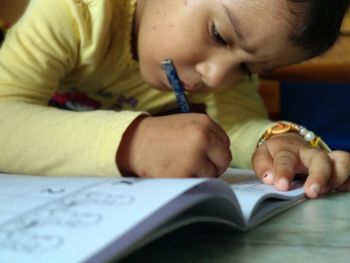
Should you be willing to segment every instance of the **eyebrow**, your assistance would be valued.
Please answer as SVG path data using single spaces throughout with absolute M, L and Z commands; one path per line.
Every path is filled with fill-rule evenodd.
M 225 4 L 222 4 L 224 10 L 229 19 L 233 29 L 235 33 L 239 39 L 241 41 L 245 44 L 246 43 L 245 38 L 242 32 L 240 20 L 237 17 Z

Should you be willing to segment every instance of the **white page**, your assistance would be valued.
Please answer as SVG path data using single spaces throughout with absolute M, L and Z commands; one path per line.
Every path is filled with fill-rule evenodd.
M 304 196 L 304 191 L 301 182 L 293 182 L 291 190 L 282 192 L 275 189 L 274 186 L 265 184 L 258 179 L 254 179 L 248 181 L 242 182 L 231 186 L 237 198 L 246 222 L 250 219 L 255 207 L 259 205 L 262 200 L 267 197 L 278 197 L 282 199 L 299 198 Z
M 255 207 L 259 205 L 262 200 L 266 197 L 270 197 L 277 196 L 282 199 L 289 199 L 294 198 L 298 199 L 304 197 L 304 192 L 301 182 L 293 182 L 293 184 L 290 191 L 283 192 L 281 191 L 277 191 L 272 185 L 268 185 L 264 184 L 261 180 L 257 178 L 253 170 L 230 168 L 225 171 L 225 172 L 222 176 L 223 181 L 230 185 L 236 196 L 246 222 L 247 223 L 251 217 L 254 211 Z
M 87 178 L 70 178 L 66 179 L 61 177 L 53 178 L 26 176 L 0 175 L 0 262 L 4 263 L 11 262 L 33 262 L 37 263 L 42 262 L 82 262 L 101 249 L 100 247 L 108 244 L 125 233 L 174 197 L 200 183 L 206 179 L 173 179 L 147 180 Z

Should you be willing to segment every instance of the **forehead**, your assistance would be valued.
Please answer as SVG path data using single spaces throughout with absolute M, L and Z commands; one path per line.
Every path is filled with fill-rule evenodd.
M 230 13 L 234 18 L 236 25 L 232 26 L 238 28 L 242 35 L 243 41 L 246 49 L 255 51 L 261 58 L 261 60 L 267 59 L 273 64 L 277 66 L 284 64 L 291 64 L 303 60 L 303 56 L 301 50 L 294 45 L 290 39 L 292 34 L 300 25 L 302 14 L 300 11 L 305 6 L 300 4 L 296 6 L 291 2 L 287 0 L 258 0 L 221 0 L 222 5 L 226 13 Z M 272 56 L 275 61 L 271 61 Z M 281 64 L 281 60 L 286 62 Z M 289 54 L 285 53 L 287 49 Z
M 245 36 L 254 39 L 254 36 L 263 31 L 265 35 L 267 34 L 277 36 L 277 34 L 281 37 L 285 37 L 289 35 L 295 27 L 297 23 L 297 17 L 292 10 L 288 0 L 269 0 L 268 2 L 265 0 L 221 0 L 223 8 L 234 17 Z

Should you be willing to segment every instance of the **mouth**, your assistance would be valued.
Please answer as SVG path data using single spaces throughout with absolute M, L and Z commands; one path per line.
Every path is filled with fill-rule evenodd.
M 202 86 L 200 85 L 193 85 L 186 83 L 182 81 L 181 80 L 181 85 L 184 91 L 190 92 L 194 92 L 198 91 L 202 89 Z M 164 85 L 167 89 L 173 90 L 173 89 L 169 82 L 165 82 Z
M 161 64 L 162 65 L 162 69 L 165 70 L 165 73 L 167 81 L 166 83 L 171 85 L 166 85 L 166 86 L 170 87 L 171 91 L 174 88 L 183 89 L 184 91 L 193 92 L 199 91 L 203 89 L 204 87 L 203 83 L 201 82 L 193 84 L 188 83 L 182 80 L 181 79 L 171 59 L 164 59 Z M 177 86 L 181 86 L 179 87 L 172 87 L 172 85 Z
M 179 79 L 179 80 L 184 91 L 191 92 L 197 92 L 203 89 L 204 87 L 203 83 L 191 84 L 188 83 L 183 81 L 184 80 Z M 173 90 L 173 88 L 170 83 L 166 76 L 165 76 L 164 80 L 161 81 L 163 86 L 162 90 Z
M 193 92 L 197 92 L 202 90 L 203 89 L 203 85 L 199 84 L 197 84 L 191 85 L 187 83 L 183 83 L 183 86 L 186 91 Z

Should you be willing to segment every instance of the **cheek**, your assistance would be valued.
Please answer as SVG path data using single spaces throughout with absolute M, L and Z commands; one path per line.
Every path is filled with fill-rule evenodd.
M 167 82 L 166 77 L 165 71 L 164 71 L 161 63 L 162 59 L 155 58 L 148 56 L 139 60 L 139 67 L 141 75 L 144 81 L 151 86 L 159 90 L 169 90 L 165 83 Z
M 169 51 L 173 49 L 171 40 L 169 40 L 168 32 L 164 32 L 159 26 L 155 25 L 151 25 L 149 28 L 145 28 L 145 30 L 139 34 L 138 47 L 139 61 L 147 65 L 152 64 L 161 64 L 162 60 L 171 55 Z
M 161 77 L 159 72 L 160 72 L 150 60 L 149 62 L 146 58 L 146 60 L 140 60 L 139 65 L 141 75 L 145 82 L 152 86 L 156 86 L 156 87 L 160 86 L 160 82 L 158 79 Z
M 152 76 L 156 73 L 153 72 L 161 65 L 161 57 L 163 56 L 159 47 L 161 44 L 156 45 L 157 41 L 157 33 L 148 34 L 144 34 L 140 33 L 138 41 L 138 61 L 140 70 L 143 77 L 148 83 L 153 84 L 154 81 L 151 81 L 155 78 Z M 155 30 L 157 29 L 152 29 Z

